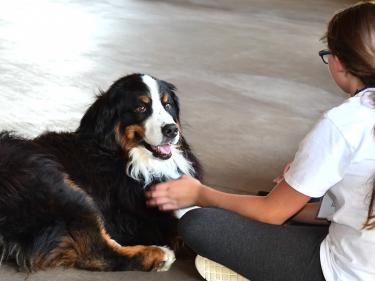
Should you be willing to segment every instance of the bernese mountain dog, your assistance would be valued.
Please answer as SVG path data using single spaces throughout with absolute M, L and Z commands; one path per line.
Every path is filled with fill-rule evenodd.
M 164 212 L 146 206 L 145 191 L 156 183 L 186 175 L 200 178 L 201 172 L 200 165 L 182 135 L 179 119 L 180 108 L 174 85 L 144 74 L 132 74 L 117 80 L 107 91 L 100 94 L 84 115 L 77 130 L 73 132 L 47 132 L 33 139 L 26 139 L 16 136 L 11 132 L 0 132 L 0 235 L 1 251 L 0 261 L 14 260 L 19 267 L 28 271 L 35 271 L 58 266 L 73 267 L 90 270 L 107 271 L 138 270 L 151 271 L 167 271 L 175 259 L 172 248 L 177 236 L 177 219 L 173 212 Z

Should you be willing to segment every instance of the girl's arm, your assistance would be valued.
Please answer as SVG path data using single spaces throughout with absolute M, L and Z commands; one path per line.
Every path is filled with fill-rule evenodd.
M 321 219 L 317 218 L 318 213 L 321 205 L 321 201 L 319 202 L 309 203 L 304 206 L 304 208 L 299 211 L 296 215 L 292 217 L 292 220 L 298 222 L 312 224 L 321 224 L 326 225 L 330 223 L 325 219 Z
M 197 180 L 188 176 L 184 176 L 179 179 L 159 184 L 146 193 L 148 199 L 147 204 L 150 206 L 156 206 L 163 210 L 173 210 L 196 205 L 204 207 L 209 206 L 218 207 L 232 211 L 249 218 L 259 221 L 272 224 L 281 224 L 294 215 L 304 207 L 309 200 L 311 198 L 297 191 L 287 184 L 284 180 L 277 185 L 267 196 L 243 195 L 232 194 L 218 191 L 202 184 Z

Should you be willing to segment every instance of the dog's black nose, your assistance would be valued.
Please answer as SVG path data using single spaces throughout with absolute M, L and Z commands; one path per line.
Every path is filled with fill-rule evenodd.
M 176 137 L 178 133 L 178 129 L 176 125 L 174 124 L 168 124 L 162 127 L 162 133 L 165 137 L 172 138 Z

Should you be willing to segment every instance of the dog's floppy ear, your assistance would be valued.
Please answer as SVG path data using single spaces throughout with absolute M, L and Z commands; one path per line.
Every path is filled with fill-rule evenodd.
M 81 120 L 79 128 L 78 127 L 77 132 L 83 136 L 94 138 L 101 146 L 111 150 L 117 149 L 117 145 L 113 131 L 115 123 L 118 118 L 117 114 L 116 107 L 111 105 L 110 94 L 101 92 L 97 97 L 96 101 L 92 104 L 86 112 Z

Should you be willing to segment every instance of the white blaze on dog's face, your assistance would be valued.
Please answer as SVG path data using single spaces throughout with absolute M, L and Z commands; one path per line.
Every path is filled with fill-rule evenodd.
M 145 118 L 142 118 L 142 140 L 135 146 L 130 149 L 128 153 L 130 159 L 127 165 L 127 174 L 134 179 L 144 182 L 145 187 L 155 179 L 162 180 L 175 179 L 183 175 L 194 175 L 194 170 L 191 162 L 187 160 L 184 154 L 184 149 L 181 145 L 180 141 L 181 137 L 180 127 L 178 123 L 179 108 L 177 98 L 174 92 L 175 89 L 173 85 L 161 80 L 157 80 L 147 75 L 142 75 L 141 78 L 143 83 L 146 88 L 146 92 L 138 94 L 145 103 L 140 109 Z
M 179 140 L 179 136 L 180 134 L 176 123 L 171 115 L 165 108 L 166 105 L 162 103 L 162 98 L 157 81 L 148 75 L 144 75 L 142 78 L 143 82 L 147 85 L 150 94 L 152 107 L 152 112 L 151 114 L 144 123 L 145 132 L 144 133 L 144 141 L 161 154 L 170 155 L 171 151 L 171 144 L 177 144 Z

